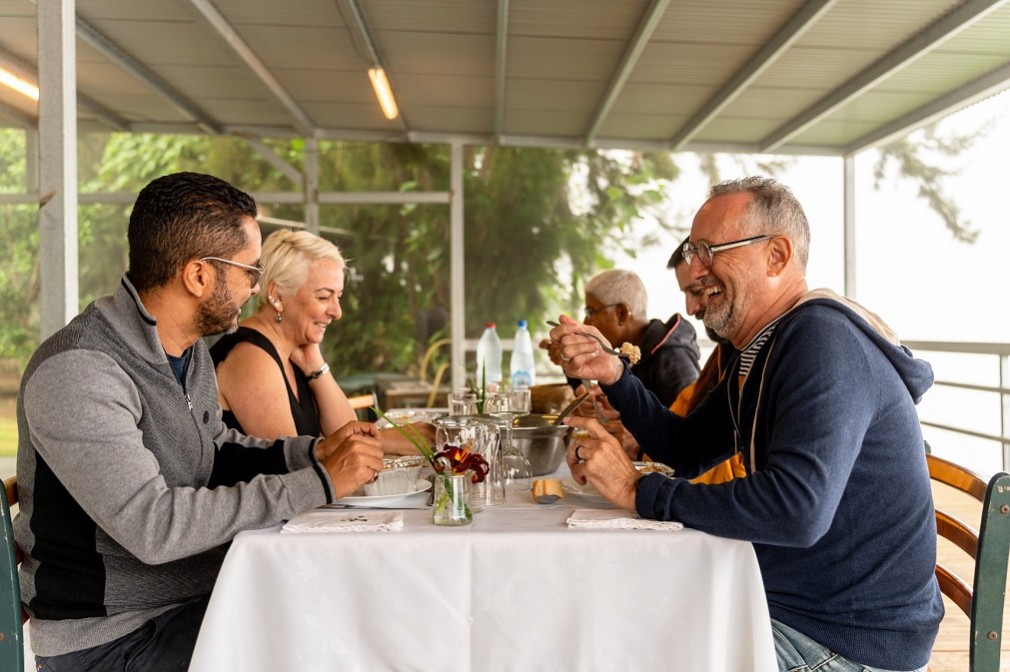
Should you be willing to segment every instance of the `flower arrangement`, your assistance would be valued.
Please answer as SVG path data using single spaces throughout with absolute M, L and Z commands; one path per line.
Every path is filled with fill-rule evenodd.
M 470 472 L 470 482 L 475 484 L 484 481 L 489 471 L 489 465 L 483 456 L 471 451 L 471 445 L 461 446 L 446 445 L 443 450 L 436 454 L 423 437 L 412 425 L 400 425 L 394 422 L 381 411 L 372 407 L 377 416 L 383 418 L 418 449 L 437 474 L 432 513 L 434 523 L 442 525 L 466 525 L 472 521 L 472 512 L 466 494 L 465 475 Z
M 476 484 L 484 481 L 488 473 L 489 465 L 483 456 L 470 450 L 471 444 L 461 447 L 446 445 L 444 449 L 434 456 L 433 468 L 440 474 L 444 474 L 445 469 L 449 469 L 451 475 L 466 475 L 469 471 L 472 474 L 470 478 L 472 483 Z

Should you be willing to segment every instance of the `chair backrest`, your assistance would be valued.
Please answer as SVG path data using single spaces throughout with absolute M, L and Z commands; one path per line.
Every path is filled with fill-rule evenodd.
M 0 508 L 3 520 L 0 534 L 3 538 L 3 543 L 0 549 L 0 670 L 24 670 L 24 637 L 23 624 L 27 617 L 22 608 L 18 574 L 18 564 L 22 556 L 14 539 L 10 506 L 18 502 L 17 483 L 15 476 L 4 481 L 6 496 L 0 498 Z
M 971 583 L 938 561 L 936 575 L 941 591 L 955 603 L 970 619 L 969 672 L 998 672 L 1000 668 L 1000 654 L 1007 571 L 1010 558 L 1010 473 L 998 472 L 987 483 L 970 470 L 928 453 L 926 457 L 931 478 L 972 496 L 982 503 L 980 524 L 977 529 L 947 512 L 936 509 L 937 535 L 952 542 L 974 559 L 974 574 Z

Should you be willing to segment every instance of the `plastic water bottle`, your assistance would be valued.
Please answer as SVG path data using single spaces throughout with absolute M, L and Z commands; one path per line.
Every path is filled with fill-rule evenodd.
M 510 363 L 511 384 L 513 388 L 531 388 L 535 383 L 535 362 L 531 336 L 527 328 L 527 320 L 519 320 L 517 326 Z
M 486 384 L 497 387 L 502 379 L 502 355 L 503 351 L 501 342 L 497 333 L 495 323 L 487 323 L 485 330 L 480 339 L 477 346 L 476 357 L 477 361 L 476 380 L 478 384 L 482 384 L 482 376 L 486 376 Z

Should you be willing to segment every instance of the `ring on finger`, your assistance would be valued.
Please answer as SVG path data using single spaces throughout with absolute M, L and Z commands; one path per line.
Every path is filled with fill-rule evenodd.
M 581 445 L 577 445 L 575 451 L 575 456 L 579 463 L 586 461 L 585 460 L 581 455 L 580 452 L 582 447 Z

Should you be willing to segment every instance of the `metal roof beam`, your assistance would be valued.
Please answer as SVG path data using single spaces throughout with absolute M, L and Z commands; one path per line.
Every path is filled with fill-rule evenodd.
M 584 145 L 588 147 L 592 146 L 599 131 L 622 90 L 665 12 L 670 0 L 652 0 L 649 6 L 639 22 L 635 32 L 630 41 L 617 70 L 612 77 L 604 96 L 594 115 L 593 121 L 584 139 Z
M 496 70 L 495 105 L 493 127 L 493 132 L 496 142 L 500 141 L 503 131 L 505 107 L 505 90 L 506 76 L 509 0 L 498 0 L 498 9 L 496 51 Z
M 852 154 L 893 141 L 917 128 L 941 119 L 963 108 L 1010 88 L 1010 62 L 999 67 L 898 118 L 883 126 L 855 140 L 844 148 L 845 154 Z
M 94 117 L 105 125 L 117 131 L 126 131 L 129 123 L 92 99 L 78 92 L 77 99 L 79 107 L 87 109 Z M 9 53 L 0 48 L 0 65 L 6 69 L 13 72 L 24 79 L 38 83 L 39 79 L 38 69 L 22 61 Z M 37 118 L 31 117 L 35 119 L 34 125 L 37 125 Z
M 835 4 L 838 0 L 810 0 L 797 12 L 788 21 L 740 70 L 681 127 L 671 140 L 673 151 L 681 151 L 685 145 L 758 77 L 777 60 L 812 26 Z
M 0 102 L 0 116 L 5 118 L 12 122 L 17 126 L 23 128 L 38 128 L 38 117 L 2 102 Z
M 269 69 L 259 58 L 220 12 L 207 0 L 189 0 L 206 20 L 217 35 L 221 36 L 233 51 L 259 79 L 294 119 L 299 132 L 308 137 L 314 136 L 315 124 L 280 83 Z
M 1006 2 L 1008 0 L 968 0 L 966 2 L 884 56 L 773 132 L 759 143 L 761 153 L 771 153 L 791 139 L 867 90 L 907 65 Z
M 160 95 L 184 115 L 194 120 L 203 132 L 216 135 L 221 133 L 221 126 L 195 104 L 104 35 L 80 18 L 76 17 L 76 31 L 78 36 L 119 67 Z
M 304 177 L 301 171 L 289 163 L 272 149 L 255 137 L 243 134 L 242 139 L 269 164 L 284 175 L 289 180 L 297 185 L 302 185 L 304 181 Z
M 370 67 L 381 68 L 385 74 L 391 91 L 394 85 L 389 70 L 380 58 L 376 43 L 364 14 L 358 4 L 358 0 L 342 0 L 351 19 L 350 24 L 352 31 L 358 38 L 359 43 L 364 45 L 368 53 L 367 57 L 371 60 Z M 402 131 L 406 133 L 408 128 L 403 109 L 397 104 L 399 111 L 397 119 Z

